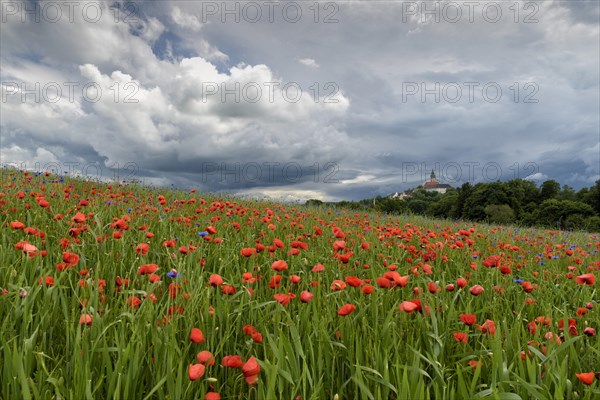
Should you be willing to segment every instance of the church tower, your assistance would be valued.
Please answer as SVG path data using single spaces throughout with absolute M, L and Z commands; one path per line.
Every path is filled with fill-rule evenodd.
M 434 170 L 432 169 L 430 176 L 430 182 L 436 184 L 438 183 Z

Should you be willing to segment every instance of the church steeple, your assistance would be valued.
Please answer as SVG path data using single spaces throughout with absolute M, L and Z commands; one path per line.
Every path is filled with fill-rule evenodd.
M 430 182 L 437 182 L 435 173 L 433 169 L 432 170 L 430 176 Z

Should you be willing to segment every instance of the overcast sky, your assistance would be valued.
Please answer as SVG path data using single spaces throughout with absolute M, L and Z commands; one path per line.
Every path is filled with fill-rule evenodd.
M 424 183 L 433 168 L 441 181 L 452 185 L 529 177 L 539 183 L 550 178 L 579 189 L 600 179 L 600 9 L 598 1 L 375 1 L 301 2 L 279 1 L 157 1 L 145 2 L 61 1 L 23 2 L 2 0 L 0 64 L 2 87 L 0 156 L 2 163 L 40 170 L 56 169 L 95 176 L 139 179 L 150 184 L 273 197 L 285 200 L 316 198 L 324 200 L 359 199 L 406 189 Z

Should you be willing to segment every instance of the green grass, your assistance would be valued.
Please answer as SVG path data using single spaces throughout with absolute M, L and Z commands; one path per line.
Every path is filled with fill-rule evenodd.
M 600 340 L 583 335 L 584 327 L 600 328 L 598 285 L 580 285 L 566 276 L 571 265 L 573 277 L 589 272 L 598 276 L 600 237 L 589 234 L 501 227 L 378 214 L 361 214 L 329 208 L 283 205 L 131 185 L 106 184 L 31 175 L 4 170 L 1 189 L 0 289 L 7 290 L 0 298 L 0 399 L 202 399 L 207 391 L 219 392 L 222 399 L 361 399 L 600 399 L 599 379 L 587 386 L 575 374 L 600 370 Z M 261 369 L 257 385 L 247 384 L 241 369 L 224 368 L 220 363 L 225 355 L 240 355 L 245 362 L 254 355 Z M 197 381 L 189 381 L 187 371 L 202 349 L 212 352 L 217 362 Z M 408 286 L 383 289 L 374 281 L 395 264 L 400 275 L 410 275 Z M 362 294 L 360 286 L 332 292 L 331 281 L 354 275 L 376 287 L 371 295 Z M 332 226 L 341 227 L 348 250 L 355 252 L 346 265 L 334 256 Z M 492 319 L 498 329 L 494 335 L 463 325 L 458 316 L 463 313 L 476 313 L 477 325 Z M 273 261 L 282 259 L 288 263 L 279 288 L 269 289 Z M 236 294 L 227 295 L 208 284 L 210 274 L 221 274 L 226 284 L 235 286 Z M 409 314 L 399 311 L 400 302 L 419 298 L 429 312 Z M 140 264 L 158 263 L 161 282 L 151 283 L 147 275 L 137 275 Z M 80 255 L 77 266 L 57 271 L 64 250 Z M 490 255 L 502 256 L 501 264 L 512 268 L 512 274 L 503 275 L 499 268 L 482 266 Z M 113 240 L 113 218 L 130 217 L 122 238 Z M 48 254 L 29 257 L 14 246 L 25 240 Z M 550 326 L 537 325 L 537 332 L 531 335 L 527 324 L 539 316 L 550 316 Z M 241 256 L 241 248 L 257 246 L 257 240 L 268 247 L 251 258 Z M 470 280 L 464 290 L 445 291 L 444 287 L 461 276 Z M 195 345 L 188 337 L 192 326 L 202 329 L 207 341 Z M 45 233 L 43 238 L 9 226 L 15 220 Z M 558 321 L 575 318 L 578 335 L 560 330 Z M 218 231 L 208 237 L 223 239 L 219 245 L 197 235 L 211 224 Z M 274 301 L 274 293 L 292 293 L 296 295 L 286 307 Z M 262 343 L 256 343 L 243 330 L 249 323 L 263 335 Z M 309 248 L 288 256 L 291 242 L 301 239 Z M 344 318 L 336 313 L 346 303 L 356 305 L 356 310 Z M 315 295 L 310 303 L 300 303 L 300 291 L 309 290 Z M 131 309 L 126 301 L 131 295 L 143 299 L 139 308 Z M 530 293 L 525 292 L 515 277 L 538 286 Z M 77 211 L 89 216 L 82 226 L 71 221 Z M 470 295 L 468 288 L 478 283 L 486 290 L 479 296 Z M 276 237 L 286 245 L 271 254 L 268 248 Z M 93 315 L 92 326 L 78 324 L 83 312 Z M 456 343 L 453 332 L 467 332 L 468 343 Z M 146 256 L 134 252 L 138 243 L 150 243 Z M 38 285 L 39 277 L 53 276 L 54 286 Z M 258 282 L 242 283 L 243 272 L 252 272 Z M 168 295 L 171 282 L 182 286 L 174 299 Z M 441 292 L 429 293 L 427 283 L 439 281 Z M 548 331 L 561 336 L 560 345 L 544 337 Z M 44 196 L 51 206 L 42 209 L 35 196 Z M 163 240 L 178 239 L 175 248 L 163 247 Z M 310 272 L 317 262 L 326 266 L 323 273 Z M 455 241 L 469 239 L 474 243 L 454 248 Z M 592 303 L 586 314 L 577 317 L 576 310 Z M 184 255 L 177 250 L 181 246 L 197 248 Z M 301 276 L 300 284 L 290 284 L 290 275 Z M 118 290 L 117 277 L 131 280 Z M 83 228 L 76 238 L 69 235 L 71 228 Z M 181 275 L 176 279 L 166 276 L 172 268 Z M 435 252 L 435 260 L 423 261 L 429 251 Z M 430 264 L 433 273 L 426 274 L 421 265 Z M 60 245 L 64 237 L 71 241 L 64 249 Z M 458 232 L 471 229 L 472 233 L 468 238 Z M 370 243 L 370 250 L 361 249 L 361 242 Z M 214 202 L 230 205 L 210 209 Z M 481 362 L 476 369 L 468 364 L 473 360 Z M 54 220 L 55 214 L 64 214 L 64 220 Z M 164 205 L 159 203 L 158 194 L 165 196 Z M 100 292 L 98 280 L 107 281 Z M 90 205 L 77 207 L 84 198 Z M 315 226 L 324 234 L 315 236 Z

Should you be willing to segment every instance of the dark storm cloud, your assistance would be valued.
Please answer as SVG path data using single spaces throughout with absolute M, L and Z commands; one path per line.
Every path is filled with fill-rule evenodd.
M 461 20 L 448 23 L 447 16 L 408 12 L 423 6 L 421 2 L 336 2 L 326 10 L 323 2 L 316 18 L 308 4 L 302 4 L 302 18 L 293 24 L 276 12 L 273 23 L 264 17 L 252 23 L 242 14 L 239 23 L 219 14 L 207 15 L 207 4 L 220 8 L 223 2 L 154 2 L 116 3 L 131 19 L 104 18 L 92 24 L 80 18 L 49 23 L 24 23 L 8 14 L 2 26 L 2 78 L 1 149 L 3 161 L 97 163 L 108 176 L 135 177 L 146 183 L 269 196 L 287 200 L 315 197 L 326 199 L 357 199 L 406 189 L 423 183 L 433 167 L 441 179 L 452 185 L 533 175 L 541 179 L 554 179 L 577 188 L 590 185 L 600 177 L 599 46 L 598 2 L 518 2 L 518 16 L 502 2 L 502 19 L 494 23 L 477 8 L 472 23 L 464 6 Z M 26 82 L 29 90 L 36 84 L 97 81 L 106 90 L 98 102 L 75 101 L 31 102 L 6 82 Z M 266 100 L 267 91 L 258 102 L 218 94 L 206 99 L 206 85 L 258 85 L 263 89 L 274 81 L 279 87 L 292 83 L 301 89 L 302 98 L 295 103 L 283 97 L 281 89 L 272 101 Z M 123 103 L 125 85 L 134 85 L 136 103 Z M 428 7 L 447 7 L 448 2 L 428 2 Z M 502 96 L 493 98 L 498 87 Z

